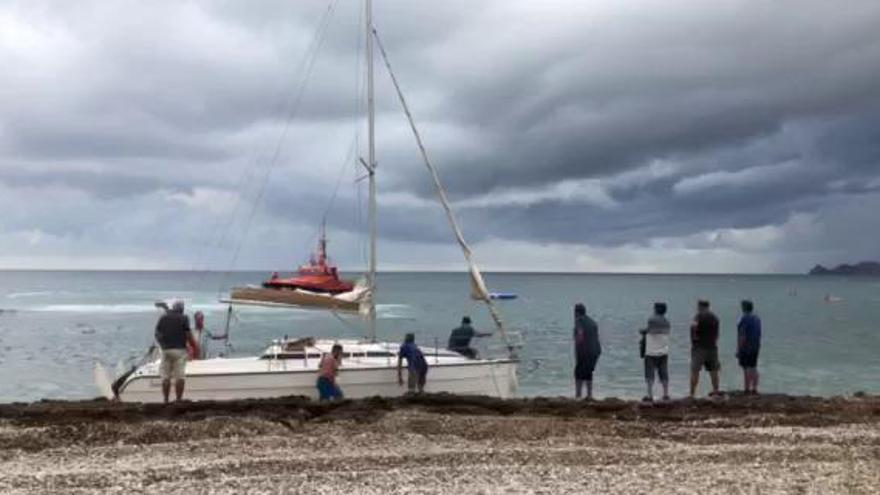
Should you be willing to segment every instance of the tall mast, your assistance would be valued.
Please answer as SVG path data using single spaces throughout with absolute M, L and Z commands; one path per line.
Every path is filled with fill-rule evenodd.
M 376 307 L 375 303 L 377 259 L 376 248 L 376 234 L 377 210 L 375 172 L 376 168 L 375 152 L 374 117 L 374 85 L 373 62 L 373 45 L 372 0 L 365 0 L 367 87 L 368 152 L 369 194 L 368 216 L 369 228 L 369 273 L 368 277 L 369 291 L 369 341 L 376 341 Z

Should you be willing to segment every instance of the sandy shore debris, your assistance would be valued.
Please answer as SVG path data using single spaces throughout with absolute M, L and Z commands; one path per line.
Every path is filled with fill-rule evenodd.
M 880 492 L 880 398 L 868 396 L 830 399 L 778 396 L 730 396 L 718 401 L 682 401 L 652 406 L 615 400 L 588 403 L 564 399 L 495 399 L 443 395 L 396 399 L 374 399 L 323 404 L 297 398 L 221 403 L 184 403 L 169 407 L 89 401 L 0 405 L 0 493 L 561 493 L 584 492 L 639 493 L 875 493 Z

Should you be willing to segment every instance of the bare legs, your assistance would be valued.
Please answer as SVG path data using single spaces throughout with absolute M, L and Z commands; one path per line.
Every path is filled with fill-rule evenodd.
M 181 379 L 175 381 L 175 389 L 176 401 L 181 401 L 183 396 L 185 384 L 185 381 Z
M 745 393 L 752 393 L 757 394 L 759 375 L 757 368 L 743 368 L 744 378 L 744 389 Z
M 584 384 L 586 384 L 587 392 L 587 399 L 593 399 L 593 382 L 588 380 L 576 379 L 576 398 L 582 398 L 582 391 Z
M 719 369 L 714 370 L 710 371 L 710 375 L 713 391 L 713 395 L 719 394 Z
M 712 391 L 709 395 L 715 395 L 719 394 L 719 384 L 720 380 L 719 376 L 720 374 L 718 368 L 709 372 L 712 386 Z M 694 399 L 699 382 L 699 377 L 700 369 L 696 370 L 691 370 L 690 385 L 690 397 Z
M 171 387 L 171 379 L 163 379 L 162 382 L 162 392 L 165 405 L 169 403 L 169 399 Z M 181 401 L 183 396 L 185 385 L 185 381 L 181 379 L 175 381 L 175 393 L 176 401 Z

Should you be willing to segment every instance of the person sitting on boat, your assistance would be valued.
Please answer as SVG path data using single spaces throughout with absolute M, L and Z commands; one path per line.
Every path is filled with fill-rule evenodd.
M 408 333 L 405 337 L 404 342 L 399 349 L 397 369 L 398 371 L 398 381 L 400 386 L 404 385 L 402 374 L 402 360 L 407 359 L 408 379 L 407 384 L 409 393 L 423 393 L 428 369 L 428 364 L 422 352 L 415 343 L 415 337 L 413 333 Z
M 339 344 L 334 344 L 330 354 L 325 354 L 320 361 L 317 381 L 316 385 L 319 393 L 320 400 L 326 400 L 343 399 L 343 394 L 336 381 L 336 376 L 342 361 L 343 346 Z
M 469 316 L 464 316 L 461 321 L 461 326 L 452 330 L 448 343 L 448 350 L 450 350 L 472 359 L 477 359 L 478 355 L 478 351 L 470 346 L 472 338 L 488 337 L 493 333 L 484 333 L 478 332 L 471 326 L 471 320 Z
M 164 401 L 167 405 L 169 401 L 171 382 L 174 379 L 176 400 L 180 401 L 183 396 L 185 385 L 185 372 L 187 357 L 187 343 L 193 340 L 188 319 L 184 312 L 184 303 L 178 300 L 173 303 L 171 310 L 163 314 L 156 325 L 155 338 L 162 352 L 160 368 L 161 385 Z

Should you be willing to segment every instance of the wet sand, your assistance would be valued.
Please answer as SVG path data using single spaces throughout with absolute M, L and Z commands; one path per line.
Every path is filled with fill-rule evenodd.
M 880 396 L 825 399 L 781 396 L 728 396 L 717 400 L 679 401 L 651 406 L 615 400 L 588 403 L 564 399 L 521 399 L 505 401 L 483 398 L 440 395 L 397 399 L 377 399 L 321 404 L 300 398 L 222 403 L 184 403 L 170 406 L 117 404 L 98 401 L 0 405 L 0 493 L 293 493 L 514 493 L 649 493 L 880 493 Z

